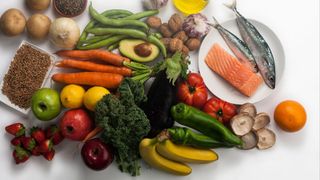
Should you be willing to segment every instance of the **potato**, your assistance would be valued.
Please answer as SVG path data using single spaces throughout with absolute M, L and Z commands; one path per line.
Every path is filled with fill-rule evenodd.
M 15 36 L 20 34 L 24 31 L 26 24 L 26 19 L 22 12 L 20 10 L 11 8 L 13 9 L 9 9 L 1 16 L 0 21 L 0 28 L 3 33 L 8 36 Z
M 26 4 L 28 7 L 29 8 L 32 10 L 39 11 L 47 9 L 49 7 L 51 0 L 26 0 Z
M 51 22 L 50 18 L 43 14 L 34 14 L 28 19 L 26 27 L 27 27 L 27 31 L 29 36 L 36 39 L 42 39 L 46 37 L 48 35 L 51 23 Z

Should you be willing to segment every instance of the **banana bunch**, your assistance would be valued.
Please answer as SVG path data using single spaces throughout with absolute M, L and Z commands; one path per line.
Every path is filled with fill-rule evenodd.
M 184 163 L 209 163 L 214 161 L 218 159 L 218 155 L 214 151 L 207 149 L 199 149 L 188 146 L 174 144 L 171 140 L 167 139 L 160 142 L 157 138 L 150 139 L 145 137 L 140 143 L 139 148 L 140 154 L 144 161 L 145 161 L 150 165 L 156 168 L 178 175 L 189 175 L 192 171 L 191 167 Z

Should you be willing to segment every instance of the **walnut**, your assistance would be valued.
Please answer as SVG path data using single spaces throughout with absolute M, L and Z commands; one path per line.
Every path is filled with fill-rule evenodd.
M 169 28 L 168 23 L 163 23 L 160 27 L 160 31 L 163 36 L 169 38 L 171 38 L 173 34 Z
M 190 51 L 198 50 L 200 48 L 201 42 L 199 39 L 195 38 L 190 38 L 186 43 L 186 45 Z
M 181 16 L 179 14 L 175 13 L 175 14 L 170 17 L 172 18 L 170 18 L 168 23 L 169 25 L 169 27 L 173 33 L 175 33 L 182 29 L 183 20 Z
M 189 50 L 187 46 L 183 45 L 183 47 L 181 51 L 184 58 L 185 57 L 189 55 Z
M 184 31 L 180 31 L 176 33 L 173 37 L 173 38 L 177 38 L 181 40 L 185 43 L 188 39 L 188 37 Z
M 146 22 L 147 22 L 147 23 L 150 28 L 154 28 L 157 29 L 161 26 L 162 22 L 160 18 L 156 16 L 152 16 L 148 18 Z
M 161 41 L 167 49 L 169 49 L 169 45 L 171 40 L 173 39 L 171 38 L 161 38 Z
M 169 45 L 169 49 L 172 53 L 173 52 L 181 51 L 183 47 L 183 42 L 179 39 L 175 38 L 171 40 Z

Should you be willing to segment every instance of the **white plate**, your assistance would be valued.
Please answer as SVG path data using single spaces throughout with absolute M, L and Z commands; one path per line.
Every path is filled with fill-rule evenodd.
M 24 40 L 23 40 L 17 49 L 17 50 L 23 45 L 29 45 L 33 48 L 45 54 L 49 55 L 51 60 L 51 64 L 49 67 L 42 84 L 41 87 L 41 88 L 46 86 L 45 85 L 48 79 L 50 79 L 49 76 L 53 68 L 57 58 L 55 55 L 51 54 L 39 47 Z M 31 108 L 26 108 L 28 109 L 21 108 L 10 101 L 8 97 L 2 93 L 3 81 L 3 79 L 0 84 L 0 101 L 12 108 L 26 115 L 28 114 Z M 11 60 L 11 62 L 14 58 L 15 54 L 14 54 Z M 9 68 L 8 66 L 8 70 L 9 72 Z
M 208 89 L 216 96 L 228 102 L 236 104 L 242 104 L 247 102 L 254 103 L 262 100 L 272 94 L 275 91 L 271 89 L 264 83 L 258 88 L 254 95 L 248 97 L 243 95 L 226 81 L 210 69 L 205 62 L 205 58 L 210 49 L 214 43 L 217 43 L 228 52 L 233 55 L 232 51 L 229 48 L 225 42 L 216 29 L 212 29 L 206 37 L 203 42 L 200 49 L 199 56 L 199 70 Z M 249 20 L 258 30 L 265 39 L 270 47 L 272 51 L 275 60 L 276 74 L 276 88 L 279 83 L 281 79 L 284 70 L 285 64 L 285 56 L 283 48 L 280 41 L 273 31 L 263 24 L 259 22 L 254 20 Z M 235 20 L 231 20 L 220 24 L 224 27 L 239 37 L 241 37 L 238 30 Z

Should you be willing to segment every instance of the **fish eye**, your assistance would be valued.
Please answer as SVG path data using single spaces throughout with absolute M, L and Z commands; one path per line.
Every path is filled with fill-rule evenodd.
M 269 76 L 268 78 L 270 81 L 274 81 L 274 77 L 273 76 Z

